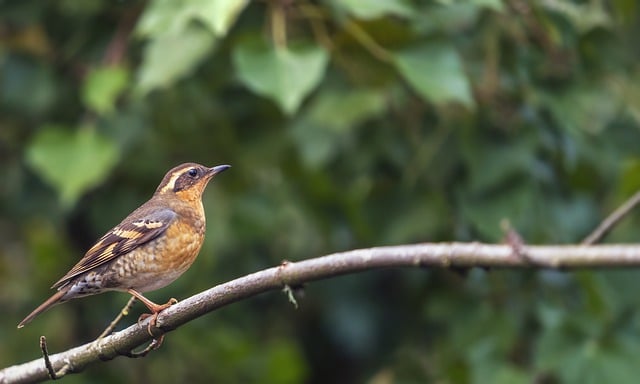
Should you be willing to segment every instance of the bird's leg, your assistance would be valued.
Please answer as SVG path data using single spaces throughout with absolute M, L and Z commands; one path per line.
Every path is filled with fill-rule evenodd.
M 126 291 L 142 302 L 151 312 L 151 314 L 143 314 L 139 317 L 138 321 L 143 320 L 150 316 L 152 317 L 148 325 L 148 333 L 152 336 L 154 336 L 151 331 L 151 327 L 155 327 L 157 319 L 159 313 L 165 309 L 178 302 L 175 298 L 171 298 L 167 303 L 160 305 L 153 302 L 145 297 L 134 289 L 129 289 Z

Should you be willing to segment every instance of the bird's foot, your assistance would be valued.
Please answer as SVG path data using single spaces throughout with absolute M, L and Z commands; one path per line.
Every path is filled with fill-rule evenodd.
M 151 330 L 151 328 L 156 326 L 156 324 L 159 313 L 173 305 L 179 302 L 176 298 L 171 298 L 167 303 L 160 305 L 153 303 L 149 303 L 153 305 L 147 305 L 152 313 L 141 314 L 138 320 L 138 325 L 142 321 L 150 317 L 152 319 L 149 321 L 147 329 L 149 334 L 153 337 L 155 337 Z M 161 343 L 161 339 L 159 342 Z

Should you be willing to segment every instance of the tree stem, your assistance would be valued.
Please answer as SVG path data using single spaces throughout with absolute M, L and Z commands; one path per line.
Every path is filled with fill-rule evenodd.
M 232 303 L 272 290 L 281 289 L 285 286 L 296 286 L 316 280 L 376 269 L 398 267 L 420 268 L 427 267 L 438 268 L 461 267 L 528 268 L 562 268 L 566 269 L 585 268 L 640 266 L 640 245 L 598 245 L 594 246 L 574 245 L 519 246 L 517 250 L 511 245 L 474 243 L 429 243 L 383 247 L 354 250 L 296 262 L 286 262 L 281 265 L 247 275 L 214 287 L 186 299 L 162 311 L 153 332 L 157 337 L 209 312 Z M 66 351 L 48 356 L 50 362 L 49 371 L 41 358 L 0 370 L 0 383 L 24 383 L 48 380 L 51 369 L 68 374 L 81 371 L 88 365 L 122 356 L 130 356 L 133 349 L 151 340 L 146 320 L 118 332 Z

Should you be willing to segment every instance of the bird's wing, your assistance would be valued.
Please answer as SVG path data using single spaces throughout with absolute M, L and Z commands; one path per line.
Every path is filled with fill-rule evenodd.
M 130 216 L 121 223 L 113 228 L 97 241 L 95 245 L 87 251 L 85 255 L 68 273 L 52 286 L 52 288 L 58 288 L 64 285 L 74 277 L 86 272 L 117 258 L 119 256 L 127 253 L 161 235 L 176 217 L 176 213 L 169 209 L 162 209 L 146 215 L 142 215 L 135 217 Z

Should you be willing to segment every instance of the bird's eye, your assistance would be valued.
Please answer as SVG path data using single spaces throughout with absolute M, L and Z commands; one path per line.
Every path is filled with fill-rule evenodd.
M 187 171 L 189 172 L 187 172 L 190 177 L 196 177 L 198 174 L 198 170 L 194 168 L 191 169 Z

